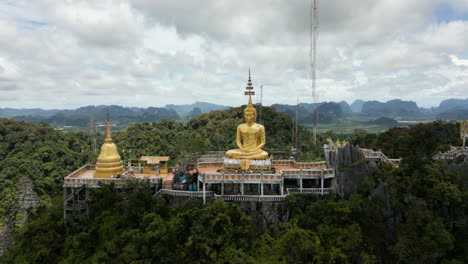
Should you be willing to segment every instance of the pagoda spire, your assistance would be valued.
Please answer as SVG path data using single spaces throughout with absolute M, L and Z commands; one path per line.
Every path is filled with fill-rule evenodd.
M 249 95 L 249 98 L 248 105 L 252 105 L 252 103 L 251 96 L 256 94 L 255 93 L 253 90 L 254 89 L 252 85 L 250 69 L 249 67 L 249 76 L 246 89 L 245 94 L 245 95 Z
M 111 131 L 110 124 L 109 111 L 107 111 L 106 128 L 106 133 L 105 142 L 113 142 L 113 139 L 111 137 Z

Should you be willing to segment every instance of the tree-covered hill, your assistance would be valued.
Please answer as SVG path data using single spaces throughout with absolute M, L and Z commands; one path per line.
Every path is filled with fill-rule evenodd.
M 173 161 L 185 154 L 190 152 L 217 151 L 225 151 L 229 149 L 238 148 L 235 142 L 236 138 L 236 129 L 239 124 L 244 123 L 243 116 L 243 111 L 244 107 L 239 107 L 217 111 L 213 111 L 192 119 L 186 124 L 178 123 L 172 120 L 164 120 L 160 122 L 133 123 L 126 132 L 120 132 L 116 134 L 115 138 L 123 157 L 147 155 L 155 155 L 170 156 Z M 276 112 L 273 108 L 267 107 L 263 107 L 263 117 L 266 133 L 266 145 L 264 149 L 267 151 L 286 151 L 290 150 L 291 146 L 292 121 L 290 117 L 282 113 Z M 132 150 L 129 154 L 128 150 Z
M 90 215 L 74 215 L 64 221 L 62 208 L 61 181 L 66 174 L 86 161 L 89 150 L 89 140 L 84 134 L 64 133 L 44 126 L 2 119 L 0 123 L 1 160 L 2 210 L 7 203 L 18 176 L 25 174 L 31 177 L 36 185 L 35 190 L 43 197 L 51 197 L 34 212 L 25 226 L 15 231 L 12 247 L 0 259 L 0 263 L 432 263 L 459 264 L 468 262 L 468 190 L 468 172 L 448 170 L 446 164 L 430 159 L 435 152 L 447 149 L 449 145 L 460 145 L 458 123 L 437 122 L 406 128 L 396 128 L 380 134 L 373 134 L 357 131 L 349 137 L 350 142 L 365 147 L 380 149 L 391 157 L 402 157 L 404 161 L 401 168 L 380 167 L 363 181 L 358 192 L 347 199 L 324 197 L 292 195 L 286 199 L 290 217 L 288 222 L 272 225 L 266 231 L 258 228 L 256 216 L 249 216 L 236 205 L 214 200 L 205 205 L 199 200 L 189 200 L 175 207 L 170 206 L 165 197 L 153 197 L 154 190 L 143 183 L 131 185 L 118 193 L 109 186 L 93 191 L 89 203 Z M 140 148 L 144 155 L 170 155 L 176 157 L 184 151 L 203 149 L 226 149 L 233 146 L 235 127 L 242 122 L 242 107 L 212 112 L 193 119 L 185 125 L 170 121 L 133 124 L 127 132 L 119 132 L 115 136 L 120 151 Z M 265 124 L 271 149 L 282 149 L 291 137 L 291 120 L 286 115 L 264 108 Z M 305 149 L 310 145 L 310 137 L 305 137 Z
M 18 203 L 17 198 L 18 193 L 17 186 L 18 180 L 22 177 L 27 177 L 31 179 L 34 185 L 34 190 L 41 198 L 45 202 L 57 195 L 61 195 L 62 190 L 61 186 L 64 176 L 86 163 L 89 158 L 90 148 L 90 142 L 87 136 L 82 133 L 65 133 L 57 131 L 46 125 L 40 125 L 6 119 L 0 119 L 0 226 L 8 223 L 14 225 L 16 218 L 22 216 L 10 215 L 11 209 Z

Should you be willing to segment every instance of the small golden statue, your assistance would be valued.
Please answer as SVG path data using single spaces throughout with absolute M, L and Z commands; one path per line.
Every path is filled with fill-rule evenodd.
M 245 89 L 250 90 L 244 93 L 249 96 L 248 106 L 244 110 L 244 118 L 246 123 L 241 124 L 237 127 L 236 140 L 239 149 L 233 149 L 226 152 L 226 157 L 234 159 L 240 159 L 241 168 L 245 170 L 250 168 L 250 164 L 249 160 L 264 160 L 268 158 L 268 153 L 262 150 L 266 143 L 265 130 L 263 125 L 255 123 L 256 119 L 256 110 L 252 104 L 251 95 L 254 94 L 250 76 L 250 69 L 249 72 L 249 76 L 248 85 Z

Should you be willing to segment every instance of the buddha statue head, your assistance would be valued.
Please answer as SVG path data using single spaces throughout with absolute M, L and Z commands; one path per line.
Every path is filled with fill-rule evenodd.
M 251 100 L 251 98 L 249 98 L 249 101 L 247 106 L 244 110 L 244 117 L 245 121 L 248 125 L 252 125 L 256 120 L 256 111 L 255 107 L 253 107 Z

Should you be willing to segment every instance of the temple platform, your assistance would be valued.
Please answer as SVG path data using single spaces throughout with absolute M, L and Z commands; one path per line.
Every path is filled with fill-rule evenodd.
M 118 185 L 123 184 L 128 180 L 134 179 L 147 180 L 151 183 L 157 184 L 161 181 L 172 181 L 173 175 L 172 173 L 168 173 L 156 175 L 156 173 L 142 173 L 143 169 L 139 170 L 135 169 L 133 174 L 129 173 L 127 168 L 123 173 L 127 175 L 119 178 L 94 178 L 95 169 L 94 165 L 87 164 L 73 172 L 64 178 L 64 183 L 63 187 L 72 187 L 85 186 L 89 188 L 98 188 L 100 183 L 114 183 Z
M 203 197 L 204 200 L 214 198 L 230 201 L 282 201 L 285 197 L 291 193 L 298 193 L 324 195 L 330 193 L 331 189 L 329 188 L 331 181 L 335 176 L 334 170 L 327 167 L 326 161 L 314 162 L 298 162 L 294 160 L 271 160 L 271 168 L 263 172 L 259 170 L 246 171 L 229 169 L 225 168 L 225 160 L 217 159 L 207 160 L 202 157 L 197 164 L 198 179 L 197 182 L 198 188 L 197 197 Z M 166 194 L 177 196 L 177 192 L 171 192 Z
M 86 202 L 88 200 L 90 189 L 101 188 L 101 184 L 114 184 L 114 188 L 123 188 L 127 185 L 129 181 L 138 180 L 147 180 L 151 186 L 154 186 L 156 190 L 160 187 L 168 189 L 172 189 L 173 173 L 168 173 L 156 175 L 156 172 L 152 173 L 143 173 L 143 169 L 134 169 L 134 173 L 129 173 L 127 168 L 124 172 L 123 177 L 117 178 L 94 178 L 95 166 L 90 164 L 87 164 L 73 172 L 64 178 L 63 188 L 64 218 L 73 212 L 77 212 L 84 213 L 89 211 Z

